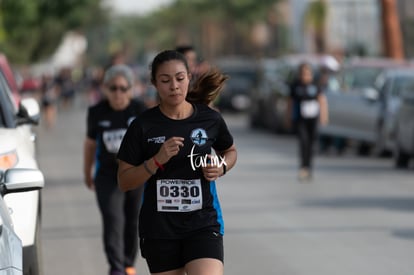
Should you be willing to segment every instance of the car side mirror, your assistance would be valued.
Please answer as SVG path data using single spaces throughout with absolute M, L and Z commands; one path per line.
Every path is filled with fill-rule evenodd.
M 7 169 L 3 174 L 1 178 L 0 187 L 0 191 L 3 196 L 10 193 L 25 192 L 27 191 L 38 190 L 44 187 L 44 178 L 43 174 L 40 170 L 36 169 L 16 168 Z
M 39 123 L 40 117 L 40 108 L 38 102 L 33 98 L 25 98 L 21 100 L 18 113 L 17 115 L 18 119 L 18 123 L 19 125 L 28 123 L 36 125 Z
M 362 89 L 362 94 L 364 98 L 370 101 L 375 101 L 379 100 L 380 95 L 378 90 L 377 90 L 373 88 L 369 88 L 367 87 Z

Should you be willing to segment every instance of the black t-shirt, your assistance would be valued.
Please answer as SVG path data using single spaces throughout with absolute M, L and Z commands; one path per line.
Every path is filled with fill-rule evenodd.
M 146 109 L 145 105 L 141 102 L 136 100 L 132 100 L 127 108 L 121 111 L 113 110 L 107 100 L 104 100 L 93 106 L 88 108 L 87 117 L 87 137 L 96 141 L 97 142 L 96 159 L 96 175 L 95 180 L 106 180 L 113 182 L 116 178 L 118 165 L 117 164 L 116 156 L 123 137 L 130 123 L 141 113 Z
M 299 81 L 294 81 L 290 86 L 290 96 L 293 101 L 293 120 L 308 119 L 316 119 L 319 114 L 319 104 L 317 99 L 319 95 L 322 91 L 317 85 L 312 83 L 310 84 L 304 84 Z
M 171 158 L 164 166 L 164 170 L 158 169 L 155 175 L 151 177 L 145 185 L 144 198 L 140 216 L 140 236 L 147 238 L 175 239 L 187 236 L 195 231 L 207 229 L 214 230 L 219 233 L 224 234 L 222 215 L 216 191 L 215 182 L 209 182 L 204 178 L 201 168 L 207 154 L 211 154 L 212 148 L 220 152 L 233 146 L 233 139 L 222 116 L 216 111 L 203 104 L 193 105 L 194 112 L 190 117 L 182 120 L 174 120 L 163 115 L 158 106 L 146 111 L 132 123 L 124 137 L 118 154 L 118 158 L 132 165 L 138 166 L 146 160 L 153 161 L 151 158 L 158 152 L 163 142 L 174 136 L 184 137 L 184 146 L 180 149 L 179 154 Z M 221 157 L 216 157 L 219 165 L 222 161 Z

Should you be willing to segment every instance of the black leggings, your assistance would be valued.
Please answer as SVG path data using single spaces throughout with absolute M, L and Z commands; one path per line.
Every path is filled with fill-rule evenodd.
M 141 203 L 143 188 L 136 189 L 131 191 L 123 192 L 119 189 L 116 180 L 109 182 L 107 177 L 105 181 L 100 180 L 95 182 L 95 186 L 98 205 L 101 213 L 103 225 L 103 237 L 104 247 L 108 263 L 109 263 L 111 270 L 124 271 L 126 266 L 134 266 L 135 261 L 138 249 L 138 219 Z
M 300 168 L 305 168 L 310 169 L 312 166 L 312 160 L 313 156 L 314 144 L 316 137 L 318 119 L 302 119 L 297 121 L 296 128 L 299 144 L 300 164 Z

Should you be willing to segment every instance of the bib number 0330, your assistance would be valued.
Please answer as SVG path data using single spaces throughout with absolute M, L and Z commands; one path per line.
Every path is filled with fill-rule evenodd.
M 202 208 L 202 200 L 201 183 L 199 179 L 191 180 L 171 179 L 173 180 L 166 179 L 157 180 L 157 210 L 161 212 L 185 212 L 194 211 Z

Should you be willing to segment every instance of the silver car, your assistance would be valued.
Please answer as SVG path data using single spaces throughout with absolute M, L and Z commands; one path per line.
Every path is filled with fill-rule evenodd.
M 390 151 L 393 147 L 394 138 L 393 137 L 395 121 L 395 114 L 400 102 L 400 94 L 406 83 L 414 81 L 414 68 L 402 66 L 402 65 L 393 61 L 373 62 L 374 61 L 362 63 L 346 66 L 340 77 L 341 89 L 326 91 L 329 109 L 329 124 L 320 128 L 319 132 L 322 136 L 327 137 L 343 138 L 358 143 L 358 152 L 361 154 L 367 154 L 373 149 L 380 154 Z
M 44 179 L 43 175 L 39 170 L 33 169 L 24 169 L 14 168 L 5 171 L 5 172 L 0 171 L 0 256 L 0 273 L 3 275 L 19 275 L 23 274 L 23 251 L 22 242 L 15 231 L 12 220 L 9 213 L 10 211 L 3 198 L 7 194 L 41 189 L 44 185 Z
M 33 130 L 33 125 L 37 124 L 40 118 L 40 111 L 38 102 L 33 98 L 28 98 L 20 99 L 18 91 L 14 88 L 17 84 L 11 85 L 14 76 L 7 73 L 7 64 L 0 54 L 0 145 L 0 170 L 4 171 L 10 168 L 25 168 L 38 169 L 38 165 L 36 160 L 35 137 Z M 38 275 L 42 273 L 40 233 L 41 225 L 41 190 L 33 190 L 35 191 L 22 192 L 8 195 L 4 199 L 10 209 L 15 231 L 18 235 L 23 245 L 24 271 L 25 275 Z
M 408 168 L 410 160 L 414 158 L 414 91 L 414 80 L 411 85 L 407 85 L 401 96 L 402 102 L 398 110 L 396 116 L 395 139 L 394 158 L 396 168 Z

